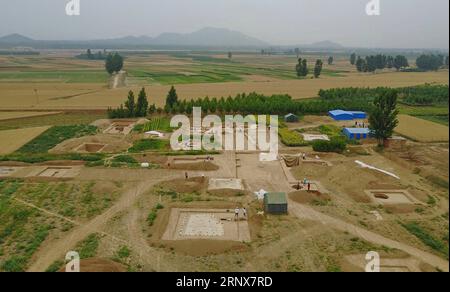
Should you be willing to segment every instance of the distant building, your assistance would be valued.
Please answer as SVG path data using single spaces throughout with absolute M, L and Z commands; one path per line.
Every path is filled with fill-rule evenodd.
M 296 115 L 291 113 L 289 114 L 284 117 L 284 121 L 288 123 L 294 123 L 299 121 L 299 117 Z
M 288 205 L 286 197 L 286 193 L 266 193 L 264 196 L 264 209 L 266 213 L 271 214 L 280 215 L 287 214 L 288 212 Z
M 343 133 L 348 139 L 357 140 L 366 139 L 370 138 L 370 129 L 366 128 L 344 128 Z
M 367 114 L 365 112 L 359 111 L 350 111 L 338 110 L 334 110 L 329 112 L 329 116 L 333 118 L 334 120 L 339 121 L 350 121 L 360 119 L 365 119 L 367 118 Z

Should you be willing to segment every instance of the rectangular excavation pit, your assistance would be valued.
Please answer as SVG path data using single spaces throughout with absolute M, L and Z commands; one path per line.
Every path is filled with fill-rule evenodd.
M 76 148 L 75 151 L 78 152 L 97 153 L 101 152 L 107 145 L 98 143 L 83 143 L 83 144 Z
M 373 202 L 379 204 L 383 205 L 396 204 L 420 204 L 420 202 L 416 199 L 406 190 L 366 190 L 365 192 L 370 198 Z
M 208 190 L 220 190 L 224 189 L 239 190 L 244 190 L 244 188 L 243 183 L 241 179 L 232 179 L 234 178 L 228 179 L 224 179 L 210 178 L 209 183 Z
M 72 167 L 48 167 L 45 169 L 36 176 L 42 177 L 53 178 L 63 178 L 72 177 L 74 176 Z
M 106 134 L 122 134 L 127 135 L 131 132 L 133 128 L 136 123 L 135 121 L 115 121 L 103 132 Z
M 229 241 L 250 242 L 250 235 L 248 223 L 246 220 L 235 221 L 234 210 L 218 209 L 178 209 L 176 208 L 171 210 L 169 221 L 165 232 L 162 238 L 164 240 L 192 240 L 197 239 L 218 240 Z

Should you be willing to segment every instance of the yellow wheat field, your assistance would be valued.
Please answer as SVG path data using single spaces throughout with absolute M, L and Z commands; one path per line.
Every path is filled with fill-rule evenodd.
M 180 99 L 194 99 L 207 96 L 211 97 L 234 96 L 239 93 L 257 92 L 268 95 L 277 94 L 288 94 L 297 99 L 316 97 L 320 89 L 325 89 L 345 87 L 376 87 L 380 86 L 395 87 L 403 87 L 429 83 L 448 84 L 448 70 L 438 72 L 414 73 L 396 73 L 366 74 L 350 73 L 344 77 L 323 77 L 318 79 L 292 80 L 249 80 L 242 82 L 183 84 L 175 85 Z M 108 89 L 106 84 L 60 83 L 29 83 L 0 82 L 0 109 L 13 109 L 18 110 L 22 109 L 59 110 L 82 109 L 104 109 L 118 106 L 125 101 L 129 90 L 140 91 L 138 86 L 115 89 Z M 146 85 L 146 89 L 150 103 L 154 103 L 158 106 L 163 106 L 170 86 L 162 85 Z
M 449 127 L 429 121 L 417 118 L 407 115 L 399 115 L 398 119 L 399 121 L 399 125 L 394 131 L 401 135 L 420 142 L 445 142 L 449 141 Z
M 39 127 L 29 128 L 10 130 L 0 131 L 0 155 L 9 154 L 17 150 L 25 144 L 41 134 L 50 127 L 46 126 L 44 127 Z

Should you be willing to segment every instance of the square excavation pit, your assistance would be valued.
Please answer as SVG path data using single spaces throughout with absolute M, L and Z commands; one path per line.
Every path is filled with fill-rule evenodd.
M 172 209 L 167 227 L 162 239 L 165 240 L 191 240 L 196 239 L 217 240 L 228 241 L 251 242 L 248 222 L 244 220 L 235 221 L 234 210 L 210 209 L 211 210 L 193 209 Z
M 241 179 L 218 179 L 210 178 L 209 183 L 208 190 L 219 190 L 223 189 L 240 190 L 244 190 L 243 184 Z
M 95 143 L 83 143 L 83 144 L 76 148 L 75 151 L 78 152 L 97 153 L 101 152 L 107 145 L 103 144 Z
M 420 202 L 413 197 L 408 191 L 404 190 L 365 190 L 366 193 L 374 203 L 383 205 L 396 204 L 420 204 Z
M 73 169 L 70 167 L 49 167 L 47 168 L 38 174 L 39 177 L 59 178 L 64 178 L 74 176 L 72 175 L 71 174 Z
M 106 134 L 121 134 L 128 135 L 132 130 L 135 124 L 135 122 L 133 121 L 116 121 L 118 122 L 113 122 L 110 127 L 109 127 L 103 132 Z

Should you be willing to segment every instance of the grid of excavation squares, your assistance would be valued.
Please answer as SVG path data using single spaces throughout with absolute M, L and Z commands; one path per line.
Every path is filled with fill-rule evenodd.
M 248 222 L 242 218 L 239 220 L 235 220 L 234 210 L 218 209 L 184 209 L 172 208 L 167 227 L 162 239 L 165 240 L 185 240 L 196 239 L 217 240 L 250 242 L 250 235 Z

